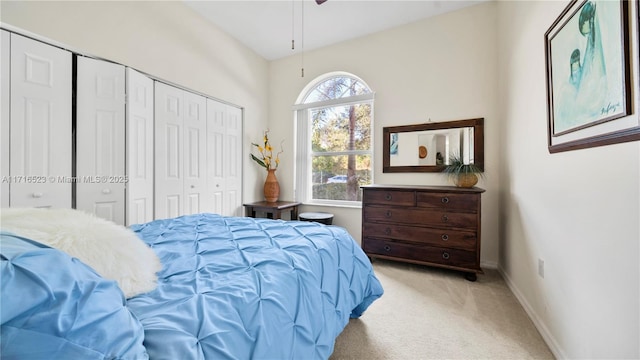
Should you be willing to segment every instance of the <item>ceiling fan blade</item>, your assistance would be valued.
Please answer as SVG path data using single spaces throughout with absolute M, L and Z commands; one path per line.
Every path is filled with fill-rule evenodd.
M 328 0 L 315 0 L 318 5 L 320 5 L 327 1 Z

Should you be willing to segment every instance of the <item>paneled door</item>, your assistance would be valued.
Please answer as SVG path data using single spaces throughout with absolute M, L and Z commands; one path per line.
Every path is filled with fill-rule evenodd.
M 184 208 L 184 166 L 183 137 L 184 127 L 183 120 L 184 94 L 182 90 L 157 81 L 154 83 L 155 89 L 155 138 L 154 142 L 155 154 L 155 218 L 159 219 L 175 217 L 183 214 Z
M 11 177 L 9 207 L 54 207 L 71 208 L 72 202 L 72 57 L 70 52 L 15 34 L 11 34 L 10 107 L 10 173 Z
M 125 173 L 125 70 L 124 66 L 100 60 L 77 56 L 77 100 L 76 151 L 76 208 L 96 215 L 119 224 L 125 225 L 125 186 L 128 179 Z
M 210 207 L 210 211 L 222 215 L 226 212 L 225 205 L 225 197 L 226 187 L 224 163 L 225 163 L 225 143 L 224 139 L 226 135 L 226 105 L 211 99 L 207 99 L 207 161 L 208 165 L 207 172 L 207 197 L 206 201 Z
M 10 52 L 10 33 L 4 30 L 0 30 L 0 69 L 1 73 L 0 90 L 0 146 L 0 175 L 1 179 L 0 190 L 0 207 L 9 207 L 10 175 L 9 163 L 10 143 Z
M 130 68 L 126 68 L 127 94 L 126 138 L 127 150 L 126 161 L 128 181 L 126 192 L 126 214 L 127 220 L 125 225 L 144 223 L 154 219 L 154 174 L 153 159 L 154 125 L 153 80 L 146 76 Z
M 207 202 L 212 208 L 212 212 L 227 216 L 241 216 L 242 156 L 242 109 L 207 98 L 207 163 L 208 167 L 207 182 Z
M 206 126 L 206 102 L 205 97 L 156 81 L 155 88 L 155 218 L 167 218 L 203 212 L 206 181 L 206 160 L 205 156 Z
M 231 216 L 242 216 L 242 184 L 243 180 L 242 175 L 242 136 L 243 132 L 242 109 L 237 107 L 227 105 L 226 147 L 227 152 L 225 170 L 226 168 L 226 206 L 224 215 Z
M 184 214 L 193 214 L 205 211 L 206 169 L 206 99 L 202 96 L 185 91 L 184 96 L 185 105 L 184 122 L 184 198 L 185 202 L 184 207 Z

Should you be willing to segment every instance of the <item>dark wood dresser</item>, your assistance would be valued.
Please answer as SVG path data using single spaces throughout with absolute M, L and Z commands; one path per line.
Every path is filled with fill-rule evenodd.
M 484 273 L 480 267 L 481 229 L 481 194 L 486 190 L 476 187 L 468 189 L 446 186 L 363 185 L 362 218 L 362 248 L 369 257 L 388 259 L 464 271 L 468 280 L 475 281 L 477 273 Z

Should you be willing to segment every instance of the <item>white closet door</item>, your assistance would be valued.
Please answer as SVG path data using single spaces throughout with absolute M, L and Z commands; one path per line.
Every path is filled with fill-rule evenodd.
M 0 167 L 0 177 L 2 178 L 0 192 L 0 207 L 9 207 L 10 175 L 9 163 L 10 143 L 10 110 L 9 112 L 10 96 L 9 82 L 10 74 L 10 35 L 8 31 L 0 30 L 0 69 L 1 73 L 0 90 L 1 103 L 0 104 Z
M 82 57 L 77 57 L 77 87 L 76 170 L 77 177 L 76 190 L 76 208 L 96 215 L 119 224 L 125 225 L 125 120 L 125 71 L 124 66 L 100 60 Z
M 71 177 L 72 165 L 72 92 L 72 60 L 70 52 L 17 35 L 11 34 L 10 133 L 10 170 L 11 176 L 21 180 L 12 182 L 10 194 L 10 207 L 58 207 L 71 208 L 71 183 L 63 180 Z
M 241 216 L 242 152 L 242 110 L 238 108 L 207 98 L 207 164 L 208 168 L 207 179 L 207 199 L 213 207 L 212 211 L 225 216 Z
M 183 139 L 184 126 L 183 121 L 184 94 L 182 90 L 156 81 L 155 86 L 155 140 L 154 144 L 155 150 L 155 219 L 176 217 L 182 215 L 184 210 Z
M 154 116 L 153 95 L 153 80 L 128 67 L 126 71 L 127 79 L 127 95 L 126 138 L 127 150 L 126 161 L 128 181 L 126 197 L 126 225 L 144 223 L 154 219 L 153 214 L 154 209 L 153 198 L 154 194 L 153 147 Z
M 185 105 L 184 120 L 184 208 L 184 214 L 193 214 L 203 212 L 206 200 L 206 101 L 205 97 L 185 91 L 184 96 Z
M 206 201 L 210 212 L 226 215 L 225 202 L 224 200 L 226 187 L 224 163 L 225 163 L 225 145 L 224 140 L 226 131 L 225 130 L 226 105 L 211 99 L 207 99 L 207 197 Z
M 225 179 L 226 197 L 225 215 L 232 216 L 242 216 L 242 166 L 243 162 L 242 149 L 242 135 L 243 131 L 242 120 L 242 109 L 227 105 L 227 120 L 225 142 L 225 148 L 227 151 L 225 158 Z

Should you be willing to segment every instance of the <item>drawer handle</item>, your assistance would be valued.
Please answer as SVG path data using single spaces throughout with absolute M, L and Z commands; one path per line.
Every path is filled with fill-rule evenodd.
M 445 204 L 449 203 L 449 198 L 447 197 L 443 197 L 441 200 L 442 203 Z
M 441 237 L 442 240 L 444 241 L 448 241 L 449 238 L 447 234 L 443 234 Z
M 389 245 L 385 245 L 384 250 L 388 252 L 392 249 L 391 248 Z
M 389 193 L 387 193 L 385 197 L 385 200 L 390 201 L 392 199 L 392 195 Z
M 442 257 L 445 260 L 449 260 L 450 256 L 448 252 L 443 252 Z
M 391 210 L 388 210 L 385 215 L 387 218 L 391 218 L 392 217 L 392 213 Z
M 391 229 L 390 228 L 386 228 L 385 230 L 385 234 L 388 235 L 392 234 L 391 233 Z
M 448 216 L 447 215 L 443 215 L 442 217 L 442 221 L 445 222 L 449 221 L 448 220 Z

